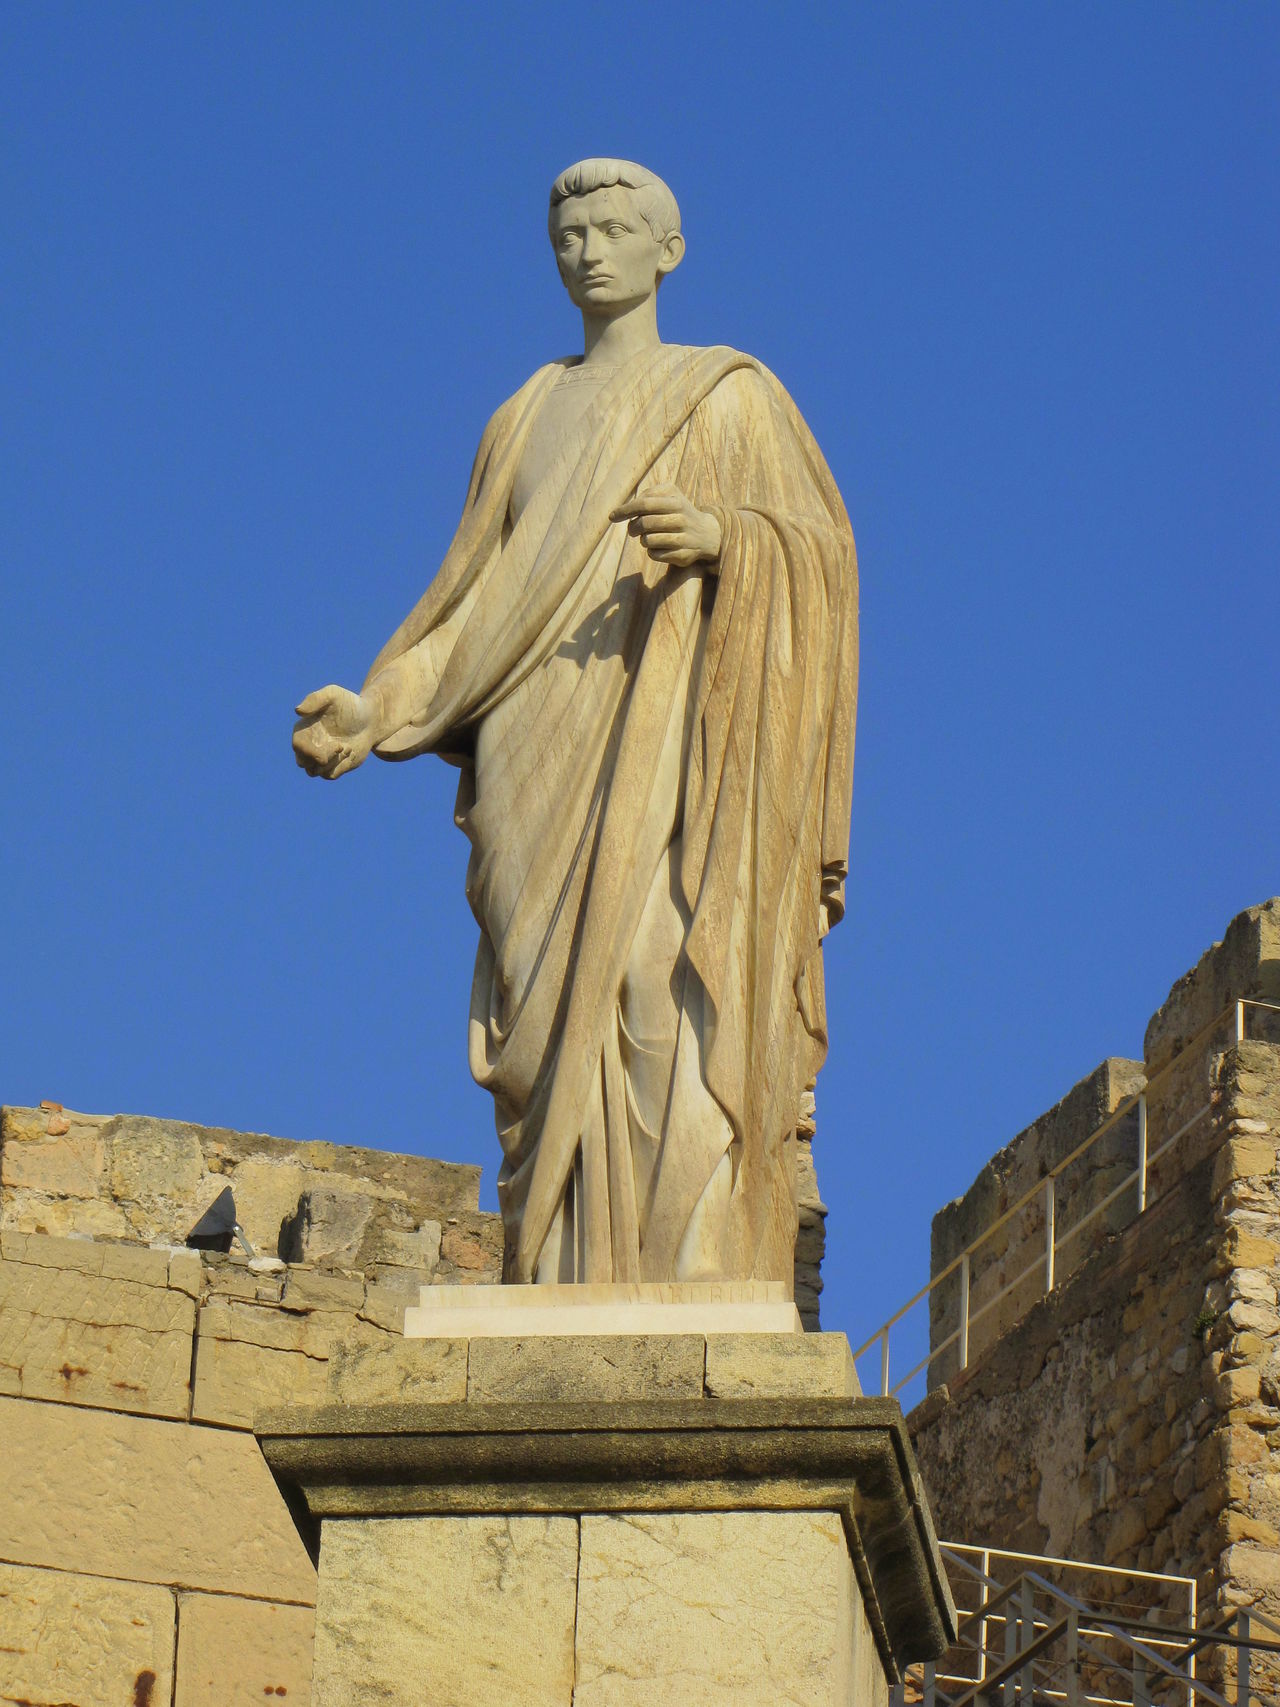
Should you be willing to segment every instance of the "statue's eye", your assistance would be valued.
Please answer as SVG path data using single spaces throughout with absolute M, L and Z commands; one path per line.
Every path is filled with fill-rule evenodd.
M 611 222 L 605 229 L 608 236 L 615 238 L 627 234 L 629 228 L 618 222 Z

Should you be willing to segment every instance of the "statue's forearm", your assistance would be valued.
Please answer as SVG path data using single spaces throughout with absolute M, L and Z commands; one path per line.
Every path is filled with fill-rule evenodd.
M 372 705 L 374 716 L 374 745 L 384 741 L 411 721 L 418 708 L 424 684 L 416 647 L 390 661 L 365 684 L 362 694 Z

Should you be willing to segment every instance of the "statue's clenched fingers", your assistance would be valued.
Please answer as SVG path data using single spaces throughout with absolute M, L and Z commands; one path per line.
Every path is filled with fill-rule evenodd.
M 679 512 L 661 511 L 637 517 L 629 525 L 633 532 L 637 532 L 646 538 L 653 533 L 663 533 L 687 527 L 689 518 Z
M 642 493 L 610 512 L 610 520 L 615 521 L 628 521 L 655 514 L 668 513 L 687 513 L 688 500 L 673 487 L 660 487 Z

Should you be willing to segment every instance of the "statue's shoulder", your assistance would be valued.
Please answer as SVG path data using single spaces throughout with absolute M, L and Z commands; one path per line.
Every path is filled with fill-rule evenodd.
M 770 369 L 756 357 L 728 345 L 666 347 L 680 352 L 682 363 L 690 374 L 700 371 L 706 391 L 706 404 L 714 413 L 759 413 L 761 407 L 772 406 L 788 414 L 795 406 L 785 388 Z

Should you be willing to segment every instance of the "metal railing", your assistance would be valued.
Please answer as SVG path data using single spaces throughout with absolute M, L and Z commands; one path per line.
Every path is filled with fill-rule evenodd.
M 1196 1578 L 1182 1575 L 1106 1565 L 975 1544 L 940 1542 L 940 1550 L 947 1565 L 957 1609 L 962 1613 L 961 1635 L 951 1657 L 953 1665 L 968 1662 L 966 1671 L 935 1670 L 936 1684 L 963 1692 L 988 1679 L 993 1635 L 999 1633 L 998 1651 L 1002 1656 L 1007 1638 L 1006 1619 L 991 1596 L 1009 1594 L 1008 1581 L 1029 1571 L 1063 1589 L 1074 1578 L 1074 1598 L 1089 1608 L 1093 1620 L 1079 1627 L 1081 1636 L 1106 1642 L 1110 1634 L 1096 1622 L 1103 1617 L 1138 1623 L 1149 1633 L 1154 1614 L 1182 1630 L 1195 1631 L 1198 1607 Z M 1188 1652 L 1181 1632 L 1176 1638 L 1154 1638 L 1152 1645 L 1185 1659 L 1189 1680 L 1195 1677 L 1196 1655 Z
M 1154 1150 L 1149 1152 L 1147 1113 L 1149 1091 L 1226 1021 L 1233 1021 L 1235 1044 L 1246 1041 L 1246 1011 L 1258 1009 L 1280 1014 L 1280 1004 L 1241 998 L 1226 1007 L 1149 1079 L 1143 1091 L 1123 1101 L 1100 1125 L 947 1264 L 861 1344 L 854 1354 L 855 1363 L 879 1345 L 879 1393 L 896 1396 L 918 1375 L 954 1347 L 959 1371 L 968 1366 L 971 1327 L 1039 1271 L 1044 1282 L 1039 1297 L 1047 1297 L 1056 1287 L 1058 1254 L 1129 1190 L 1136 1187 L 1136 1215 L 1146 1212 L 1150 1171 L 1160 1159 L 1211 1111 L 1207 1102 Z M 1058 1229 L 1058 1184 L 1065 1172 L 1089 1153 L 1103 1138 L 1136 1110 L 1137 1150 L 1135 1167 L 1065 1232 Z M 998 1232 L 1033 1205 L 1043 1205 L 1043 1249 L 1021 1271 L 975 1309 L 971 1303 L 972 1258 Z M 935 1345 L 931 1335 L 929 1350 L 895 1381 L 891 1379 L 890 1334 L 914 1309 L 955 1276 L 958 1281 L 957 1327 Z
M 1265 1699 L 1251 1691 L 1254 1662 L 1264 1656 L 1280 1662 L 1280 1627 L 1253 1607 L 1236 1609 L 1215 1625 L 1196 1628 L 1194 1582 L 1187 1578 L 969 1546 L 940 1545 L 962 1609 L 970 1588 L 977 1603 L 961 1617 L 956 1642 L 943 1661 L 912 1666 L 892 1693 L 893 1707 L 1050 1707 L 1197 1707 L 1265 1707 Z M 1110 1578 L 1150 1586 L 1187 1600 L 1185 1621 L 1174 1609 L 1116 1599 L 1114 1592 L 1094 1599 L 1070 1592 L 1044 1574 L 1065 1570 L 1090 1579 Z M 1235 1701 L 1196 1674 L 1196 1660 L 1207 1648 L 1235 1661 Z M 992 1561 L 1005 1559 L 1023 1566 L 1010 1582 L 992 1575 Z

